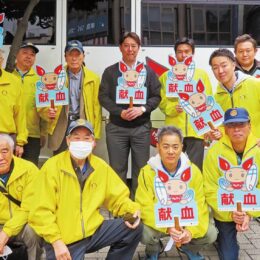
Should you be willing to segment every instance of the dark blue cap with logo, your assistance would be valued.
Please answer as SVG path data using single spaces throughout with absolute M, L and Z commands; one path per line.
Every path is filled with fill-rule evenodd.
M 77 40 L 71 40 L 73 41 L 69 41 L 66 46 L 65 48 L 65 52 L 69 52 L 73 50 L 77 50 L 82 53 L 84 53 L 84 51 L 83 46 L 81 42 Z
M 226 111 L 224 116 L 224 120 L 223 124 L 225 125 L 231 123 L 247 122 L 250 121 L 250 117 L 247 110 L 243 108 L 231 108 Z
M 39 51 L 39 50 L 33 43 L 29 42 L 23 42 L 21 46 L 20 45 L 20 49 L 23 48 L 29 48 L 33 49 L 33 50 L 35 53 L 36 55 Z
M 77 128 L 82 127 L 86 128 L 87 129 L 94 135 L 94 130 L 92 126 L 87 120 L 83 119 L 79 119 L 75 121 L 73 121 L 71 122 L 67 130 L 67 135 L 71 134 L 71 132 Z

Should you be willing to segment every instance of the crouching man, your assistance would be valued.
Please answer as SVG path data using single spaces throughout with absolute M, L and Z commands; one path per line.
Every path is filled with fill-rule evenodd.
M 179 246 L 180 251 L 186 254 L 189 259 L 205 259 L 198 253 L 203 247 L 215 241 L 217 236 L 217 230 L 209 221 L 208 207 L 206 203 L 203 189 L 202 174 L 195 164 L 191 163 L 186 155 L 182 153 L 183 143 L 183 137 L 180 130 L 172 126 L 167 126 L 159 129 L 158 134 L 158 145 L 157 143 L 158 154 L 150 159 L 145 167 L 141 169 L 138 181 L 138 186 L 136 194 L 136 201 L 141 205 L 142 211 L 142 218 L 144 225 L 144 229 L 142 239 L 142 243 L 146 245 L 146 259 L 153 260 L 158 259 L 160 249 L 160 237 L 170 236 Z M 183 206 L 192 200 L 197 206 L 198 224 L 193 226 L 180 227 L 180 231 L 174 224 L 174 219 L 171 213 L 175 212 L 177 215 L 177 208 Z M 158 212 L 162 209 L 166 208 L 168 212 L 167 218 L 171 221 L 168 226 L 164 222 L 162 228 L 157 221 L 161 218 L 157 216 L 155 206 L 160 205 Z
M 31 260 L 39 259 L 41 254 L 40 239 L 35 233 L 27 224 L 30 207 L 32 203 L 34 181 L 36 176 L 38 176 L 39 172 L 38 168 L 32 163 L 23 159 L 17 157 L 13 155 L 14 145 L 13 139 L 8 134 L 0 134 L 0 231 L 0 254 L 2 254 L 5 246 L 9 240 L 17 241 L 22 240 L 27 247 L 28 259 Z
M 38 234 L 43 237 L 46 242 L 45 246 L 47 259 L 83 259 L 85 253 L 93 252 L 104 247 L 111 246 L 106 259 L 118 259 L 131 260 L 141 237 L 142 231 L 142 226 L 140 223 L 140 206 L 129 199 L 129 191 L 127 187 L 110 166 L 101 159 L 91 153 L 95 143 L 93 128 L 87 120 L 79 119 L 69 125 L 67 133 L 67 140 L 68 150 L 57 155 L 49 159 L 42 168 L 40 175 L 36 182 L 37 192 L 37 198 L 42 198 L 36 200 L 29 217 L 29 222 Z M 126 221 L 122 218 L 107 220 L 100 214 L 99 210 L 102 205 L 108 209 L 114 216 L 120 217 L 130 212 L 136 221 Z

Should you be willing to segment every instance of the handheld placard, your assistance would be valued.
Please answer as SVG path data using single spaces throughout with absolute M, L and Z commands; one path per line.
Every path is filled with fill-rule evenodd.
M 212 131 L 216 130 L 216 129 L 213 124 L 213 123 L 209 121 L 208 123 L 207 121 L 207 123 L 211 130 L 214 130 Z
M 181 228 L 179 222 L 179 218 L 178 217 L 174 217 L 174 225 L 176 230 L 181 231 Z M 177 243 L 176 244 L 177 249 L 178 248 L 181 247 L 181 243 L 179 242 Z
M 237 210 L 238 212 L 242 212 L 242 206 L 241 202 L 237 202 Z
M 133 108 L 133 97 L 130 97 L 129 108 Z

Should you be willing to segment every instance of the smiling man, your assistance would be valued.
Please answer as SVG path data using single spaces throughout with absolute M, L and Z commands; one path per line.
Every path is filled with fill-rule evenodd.
M 22 240 L 27 247 L 28 259 L 31 260 L 36 260 L 40 259 L 41 252 L 40 243 L 40 238 L 35 233 L 27 224 L 28 220 L 29 210 L 32 204 L 32 197 L 34 189 L 34 181 L 37 176 L 39 171 L 37 167 L 30 162 L 13 155 L 14 143 L 13 139 L 8 134 L 0 134 L 0 213 L 0 254 L 2 254 L 5 246 L 9 240 L 16 241 Z
M 219 82 L 215 96 L 215 100 L 217 101 L 224 111 L 225 111 L 233 107 L 242 107 L 246 108 L 250 116 L 251 120 L 252 131 L 255 136 L 259 138 L 260 136 L 260 80 L 253 77 L 245 74 L 240 71 L 235 71 L 235 58 L 232 52 L 227 49 L 216 49 L 211 55 L 209 60 L 209 64 L 211 65 L 213 72 L 216 78 Z
M 113 168 L 126 183 L 127 180 L 128 160 L 130 149 L 132 160 L 132 169 L 131 174 L 132 180 L 131 187 L 131 196 L 133 199 L 137 185 L 137 180 L 140 168 L 144 166 L 149 158 L 150 146 L 150 137 L 151 123 L 150 119 L 151 113 L 159 104 L 161 99 L 160 94 L 160 83 L 155 73 L 150 68 L 145 66 L 137 61 L 137 56 L 139 52 L 141 43 L 139 36 L 133 32 L 129 32 L 124 34 L 120 40 L 119 48 L 122 54 L 122 61 L 119 62 L 105 69 L 100 86 L 99 97 L 100 104 L 110 113 L 109 117 L 110 121 L 106 126 L 106 139 L 110 164 Z M 127 95 L 132 90 L 140 90 L 136 92 L 137 97 L 133 105 L 130 106 L 130 96 Z M 122 84 L 121 93 L 129 98 L 123 104 L 117 94 L 117 90 Z M 147 96 L 143 94 L 146 90 Z M 140 96 L 142 100 L 140 103 Z
M 248 34 L 244 34 L 240 36 L 239 36 L 235 39 L 234 46 L 234 50 L 236 57 L 236 70 L 239 70 L 245 73 L 256 77 L 260 77 L 260 63 L 259 61 L 255 59 L 257 52 L 257 44 L 256 40 L 249 35 Z
M 36 107 L 35 95 L 36 91 L 36 83 L 39 79 L 39 77 L 36 73 L 32 67 L 34 66 L 37 54 L 40 50 L 32 43 L 26 42 L 21 45 L 19 50 L 16 56 L 16 66 L 12 74 L 18 78 L 21 83 L 23 92 L 23 102 L 25 107 L 26 115 L 26 123 L 28 131 L 28 143 L 24 147 L 24 152 L 22 158 L 26 159 L 32 162 L 37 166 L 40 153 L 40 149 L 45 145 L 45 140 L 47 133 L 47 121 L 41 119 Z
M 67 80 L 66 81 L 66 85 L 69 89 L 69 105 L 63 106 L 59 106 L 56 108 L 49 108 L 47 112 L 42 115 L 50 122 L 48 143 L 48 147 L 56 154 L 67 149 L 66 132 L 69 123 L 80 118 L 83 118 L 91 122 L 94 128 L 96 137 L 98 140 L 101 136 L 101 108 L 98 99 L 98 95 L 100 80 L 97 74 L 96 74 L 87 68 L 84 63 L 85 56 L 83 46 L 81 42 L 77 40 L 73 40 L 68 42 L 65 48 L 65 59 L 67 64 L 66 69 Z
M 209 222 L 209 216 L 208 207 L 206 203 L 203 189 L 202 174 L 195 164 L 192 163 L 182 151 L 183 145 L 183 137 L 180 130 L 172 126 L 166 126 L 158 129 L 158 142 L 157 147 L 158 153 L 155 157 L 150 158 L 147 165 L 141 169 L 138 181 L 138 186 L 136 194 L 136 201 L 141 205 L 142 211 L 142 220 L 144 224 L 144 229 L 142 238 L 142 242 L 146 247 L 146 260 L 157 260 L 161 251 L 160 242 L 160 238 L 167 236 L 171 236 L 174 241 L 182 245 L 180 251 L 187 254 L 188 259 L 193 259 L 200 260 L 205 259 L 198 252 L 205 246 L 215 241 L 217 234 L 216 228 Z M 179 230 L 173 226 L 174 220 L 172 220 L 172 224 L 167 227 L 162 227 L 156 225 L 155 206 L 159 201 L 163 206 L 178 208 L 180 204 L 186 205 L 185 199 L 188 198 L 187 191 L 192 189 L 195 194 L 193 200 L 197 204 L 198 212 L 198 225 L 188 226 Z M 183 173 L 190 168 L 190 178 L 189 182 L 184 182 Z M 174 212 L 169 216 L 173 219 Z M 159 171 L 162 177 L 159 177 Z
M 206 201 L 212 209 L 215 223 L 219 231 L 217 240 L 218 244 L 218 251 L 220 259 L 227 260 L 238 260 L 239 248 L 237 241 L 237 232 L 243 232 L 248 229 L 251 216 L 260 216 L 260 211 L 252 212 L 238 212 L 218 211 L 217 195 L 219 186 L 219 178 L 224 175 L 219 166 L 218 159 L 220 157 L 224 158 L 234 166 L 239 166 L 249 158 L 253 157 L 259 170 L 260 162 L 260 149 L 257 145 L 257 140 L 251 132 L 251 126 L 249 114 L 245 108 L 230 108 L 225 113 L 224 120 L 225 136 L 213 145 L 209 150 L 205 159 L 203 168 L 204 186 Z M 257 183 L 257 188 L 260 189 L 259 172 L 258 170 Z M 234 187 L 238 188 L 241 184 L 241 180 L 236 181 Z

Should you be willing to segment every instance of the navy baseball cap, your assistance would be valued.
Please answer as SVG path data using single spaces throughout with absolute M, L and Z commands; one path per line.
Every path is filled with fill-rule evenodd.
M 67 137 L 70 133 L 71 135 L 71 132 L 77 128 L 82 127 L 83 127 L 87 129 L 94 135 L 94 130 L 92 126 L 87 120 L 83 119 L 79 119 L 75 121 L 73 121 L 71 122 L 67 130 Z
M 34 51 L 36 55 L 39 51 L 39 50 L 33 43 L 29 42 L 23 42 L 21 46 L 20 45 L 20 49 L 23 48 L 32 48 Z
M 231 123 L 247 122 L 250 121 L 250 117 L 247 110 L 243 108 L 231 108 L 226 111 L 224 116 L 224 120 L 223 124 L 225 125 Z
M 84 53 L 84 51 L 83 46 L 81 42 L 77 40 L 71 40 L 73 41 L 69 41 L 66 46 L 65 48 L 65 52 L 69 52 L 73 50 L 77 50 L 82 53 Z

